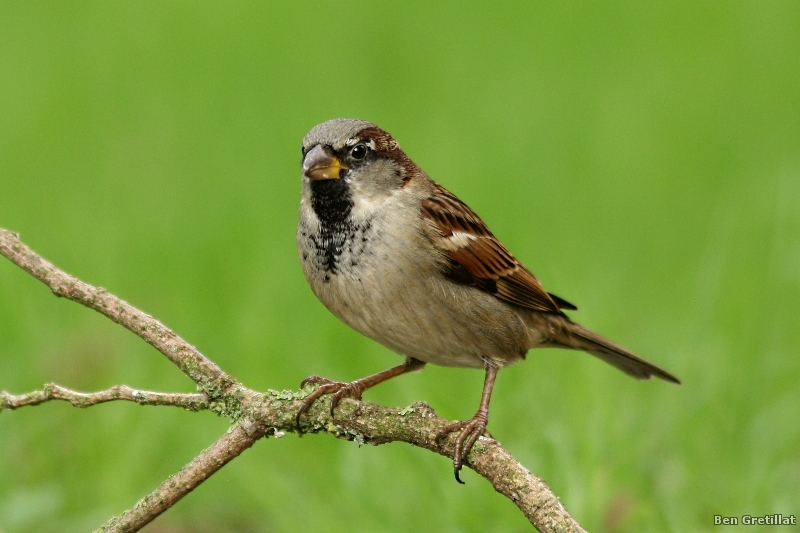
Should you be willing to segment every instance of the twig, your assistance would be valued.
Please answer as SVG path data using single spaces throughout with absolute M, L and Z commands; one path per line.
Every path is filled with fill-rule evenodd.
M 278 436 L 298 430 L 293 420 L 301 401 L 311 390 L 260 393 L 247 388 L 158 321 L 104 290 L 85 283 L 60 270 L 42 258 L 21 242 L 16 234 L 0 228 L 0 253 L 44 283 L 56 294 L 96 310 L 140 336 L 172 361 L 196 383 L 201 394 L 169 394 L 138 391 L 122 386 L 91 394 L 80 393 L 55 385 L 47 385 L 44 390 L 16 396 L 3 392 L 0 396 L 0 410 L 42 403 L 52 399 L 66 400 L 77 406 L 84 407 L 111 400 L 126 400 L 153 405 L 176 405 L 194 410 L 208 409 L 233 419 L 235 424 L 231 430 L 189 464 L 129 510 L 108 522 L 100 531 L 138 531 L 229 461 L 266 434 Z M 453 436 L 440 443 L 435 442 L 438 432 L 448 421 L 438 417 L 426 404 L 418 403 L 404 409 L 394 409 L 346 399 L 337 408 L 335 418 L 331 418 L 326 402 L 319 400 L 301 420 L 302 432 L 328 432 L 340 438 L 373 444 L 401 441 L 453 458 Z M 492 483 L 495 489 L 512 500 L 536 528 L 545 533 L 584 531 L 570 515 L 543 481 L 529 472 L 492 438 L 480 437 L 467 459 L 468 466 Z
M 141 405 L 162 405 L 177 406 L 192 411 L 196 411 L 208 409 L 208 399 L 205 394 L 193 393 L 165 393 L 137 390 L 125 385 L 116 385 L 106 390 L 92 393 L 80 393 L 53 383 L 49 383 L 42 390 L 14 396 L 5 391 L 0 391 L 0 412 L 4 409 L 12 410 L 27 406 L 31 406 L 54 400 L 62 400 L 70 402 L 73 406 L 83 408 L 102 403 L 119 400 L 135 402 Z
M 175 474 L 167 479 L 152 492 L 137 502 L 135 506 L 110 520 L 94 533 L 125 533 L 138 531 L 176 503 L 200 484 L 230 461 L 243 452 L 266 433 L 266 427 L 239 424 L 234 426 L 212 445 L 200 453 L 197 457 Z
M 212 398 L 238 385 L 237 381 L 204 356 L 195 348 L 157 320 L 139 310 L 123 300 L 109 293 L 103 287 L 95 287 L 83 282 L 59 269 L 44 259 L 19 240 L 19 235 L 0 228 L 0 253 L 49 287 L 56 296 L 66 298 L 99 312 L 137 335 L 153 346 L 177 366 L 196 383 L 201 391 L 206 393 Z

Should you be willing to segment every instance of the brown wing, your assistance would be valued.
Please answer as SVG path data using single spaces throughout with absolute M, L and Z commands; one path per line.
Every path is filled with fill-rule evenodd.
M 450 263 L 445 273 L 452 281 L 472 285 L 505 301 L 534 310 L 559 313 L 559 307 L 574 308 L 572 304 L 547 293 L 536 278 L 496 239 L 485 224 L 470 208 L 451 193 L 437 184 L 434 194 L 423 203 L 423 213 L 441 235 L 441 241 L 436 243 L 449 259 Z

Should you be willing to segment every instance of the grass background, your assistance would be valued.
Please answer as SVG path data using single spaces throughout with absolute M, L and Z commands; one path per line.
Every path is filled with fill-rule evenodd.
M 294 241 L 299 195 L 300 140 L 315 123 L 341 116 L 370 119 L 392 132 L 415 161 L 474 208 L 549 290 L 580 305 L 572 317 L 676 373 L 685 384 L 639 383 L 586 355 L 552 350 L 532 351 L 527 361 L 499 374 L 489 429 L 520 461 L 547 481 L 578 520 L 591 531 L 715 531 L 713 515 L 800 513 L 800 67 L 800 3 L 768 0 L 747 2 L 482 3 L 376 2 L 364 4 L 235 2 L 0 2 L 0 226 L 20 232 L 25 242 L 66 271 L 112 292 L 160 319 L 252 388 L 294 388 L 310 373 L 351 380 L 398 363 L 398 357 L 340 323 L 315 300 L 300 271 Z M 516 508 L 470 471 L 458 486 L 446 459 L 400 444 L 362 448 L 324 436 L 261 441 L 145 530 L 150 532 L 419 531 L 525 531 L 530 528 Z M 170 409 L 114 404 L 83 411 L 56 403 L 0 414 L 0 532 L 88 531 L 128 507 L 225 431 L 227 420 Z M 0 389 L 21 394 L 52 380 L 83 391 L 120 384 L 165 391 L 192 391 L 192 384 L 148 345 L 97 314 L 61 299 L 4 259 L 0 263 Z M 399 407 L 422 399 L 449 418 L 471 417 L 480 397 L 481 372 L 431 367 L 369 391 L 366 399 Z

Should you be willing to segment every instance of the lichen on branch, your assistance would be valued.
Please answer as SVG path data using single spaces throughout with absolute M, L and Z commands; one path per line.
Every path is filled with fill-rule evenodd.
M 232 427 L 192 461 L 129 509 L 110 520 L 98 530 L 106 533 L 138 531 L 178 501 L 206 479 L 263 437 L 279 437 L 291 432 L 332 434 L 338 438 L 376 445 L 392 442 L 405 442 L 453 459 L 455 435 L 437 442 L 437 434 L 449 421 L 437 416 L 429 406 L 420 402 L 402 409 L 384 407 L 367 402 L 344 399 L 332 416 L 327 402 L 317 401 L 302 418 L 300 427 L 296 427 L 295 416 L 303 400 L 315 387 L 310 385 L 299 391 L 275 391 L 259 392 L 247 388 L 163 324 L 102 288 L 92 286 L 60 270 L 21 242 L 17 234 L 0 228 L 0 253 L 49 287 L 55 295 L 69 299 L 101 313 L 145 340 L 171 361 L 195 383 L 198 393 L 166 393 L 136 390 L 125 385 L 115 385 L 103 391 L 82 393 L 54 384 L 45 385 L 42 390 L 16 395 L 0 391 L 0 412 L 57 400 L 67 401 L 77 407 L 86 407 L 110 401 L 130 401 L 145 405 L 170 405 L 194 411 L 209 410 L 232 420 Z M 497 491 L 512 500 L 534 526 L 544 533 L 584 531 L 571 516 L 544 482 L 526 469 L 494 439 L 482 435 L 467 458 L 467 465 L 491 483 Z

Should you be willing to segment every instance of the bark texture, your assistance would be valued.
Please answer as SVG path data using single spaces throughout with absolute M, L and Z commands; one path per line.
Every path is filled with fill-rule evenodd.
M 0 253 L 49 287 L 56 296 L 67 298 L 99 312 L 142 338 L 170 360 L 197 385 L 198 394 L 139 391 L 123 385 L 92 393 L 82 393 L 54 384 L 45 385 L 42 390 L 16 395 L 0 391 L 0 412 L 56 400 L 67 401 L 77 407 L 86 407 L 109 401 L 131 401 L 145 405 L 165 405 L 181 407 L 192 411 L 211 410 L 232 420 L 232 427 L 213 444 L 133 506 L 99 528 L 98 532 L 135 532 L 153 520 L 210 476 L 263 437 L 281 437 L 290 432 L 328 433 L 338 438 L 376 445 L 399 441 L 429 450 L 453 459 L 455 434 L 440 442 L 435 441 L 438 431 L 450 421 L 440 418 L 425 403 L 416 403 L 403 409 L 389 408 L 362 401 L 343 399 L 332 418 L 327 402 L 319 401 L 302 417 L 300 429 L 295 424 L 295 415 L 302 401 L 315 387 L 311 385 L 299 391 L 275 391 L 259 392 L 247 388 L 163 324 L 102 288 L 92 286 L 62 271 L 41 257 L 20 241 L 17 234 L 0 228 Z M 495 440 L 482 436 L 467 457 L 467 466 L 489 481 L 497 492 L 512 500 L 533 525 L 543 533 L 584 532 L 544 482 L 526 469 Z

